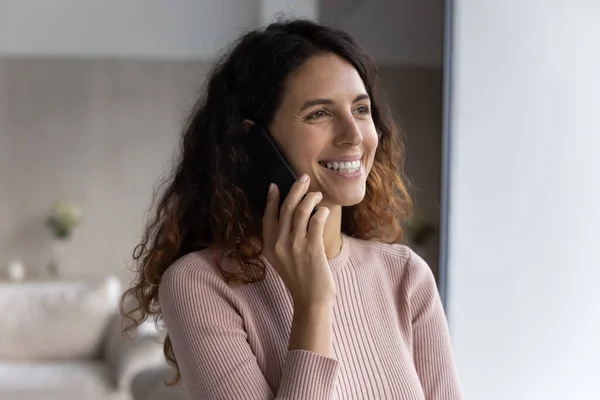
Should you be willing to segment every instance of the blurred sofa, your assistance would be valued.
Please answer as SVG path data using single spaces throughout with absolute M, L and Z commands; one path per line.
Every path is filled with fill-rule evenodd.
M 0 283 L 0 400 L 133 400 L 131 385 L 135 376 L 146 370 L 152 370 L 164 365 L 161 343 L 157 335 L 150 330 L 139 329 L 128 337 L 123 337 L 121 332 L 124 321 L 118 312 L 117 301 L 123 290 L 119 281 L 114 275 L 96 281 Z
M 135 400 L 184 400 L 188 399 L 185 391 L 181 385 L 172 386 L 168 386 L 164 383 L 171 381 L 174 376 L 174 369 L 169 366 L 165 363 L 164 365 L 146 369 L 135 376 L 132 382 L 132 389 Z

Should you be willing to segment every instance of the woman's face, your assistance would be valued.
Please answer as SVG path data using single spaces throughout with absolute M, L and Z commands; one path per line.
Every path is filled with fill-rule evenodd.
M 322 205 L 331 206 L 335 205 L 350 206 L 359 203 L 365 195 L 367 176 L 371 169 L 378 142 L 377 132 L 370 112 L 370 101 L 363 83 L 358 73 L 352 65 L 337 55 L 327 54 L 312 57 L 292 74 L 286 82 L 281 105 L 276 112 L 269 129 L 295 173 L 299 176 L 305 173 L 311 177 L 310 191 L 321 191 L 323 195 Z

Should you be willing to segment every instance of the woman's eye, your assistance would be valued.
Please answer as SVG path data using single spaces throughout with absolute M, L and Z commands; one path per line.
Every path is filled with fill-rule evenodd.
M 362 106 L 358 108 L 357 111 L 362 114 L 369 114 L 370 112 L 370 107 L 366 106 Z
M 307 118 L 312 119 L 314 119 L 326 116 L 327 114 L 325 110 L 319 110 L 312 114 Z

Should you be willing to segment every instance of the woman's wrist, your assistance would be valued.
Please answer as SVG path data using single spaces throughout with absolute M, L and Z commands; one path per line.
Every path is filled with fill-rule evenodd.
M 295 350 L 302 349 L 325 355 L 332 358 L 334 357 L 332 342 L 333 318 L 333 303 L 321 303 L 302 306 L 295 306 L 289 345 L 289 350 Z

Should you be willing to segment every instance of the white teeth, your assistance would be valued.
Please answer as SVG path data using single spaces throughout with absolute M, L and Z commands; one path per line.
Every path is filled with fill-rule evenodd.
M 350 161 L 332 162 L 328 162 L 325 166 L 329 169 L 342 171 L 346 173 L 355 173 L 360 169 L 361 165 L 361 160 Z

